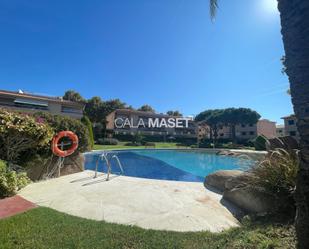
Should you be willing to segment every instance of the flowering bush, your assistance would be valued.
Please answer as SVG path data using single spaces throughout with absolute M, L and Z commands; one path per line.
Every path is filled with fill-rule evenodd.
M 34 117 L 27 115 L 13 112 L 9 112 L 3 109 L 0 109 L 0 158 L 7 161 L 11 163 L 16 163 L 20 158 L 22 154 L 30 150 L 34 150 L 35 151 L 41 148 L 45 147 L 49 145 L 54 133 L 50 126 L 43 122 L 38 122 Z

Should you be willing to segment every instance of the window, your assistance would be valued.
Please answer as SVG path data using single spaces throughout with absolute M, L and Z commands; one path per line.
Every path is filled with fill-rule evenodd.
M 245 124 L 241 124 L 241 128 L 242 126 L 243 128 L 247 126 Z
M 255 132 L 254 131 L 250 131 L 250 135 L 255 135 Z
M 253 124 L 249 124 L 250 127 L 253 127 Z
M 248 133 L 245 132 L 240 133 L 244 136 Z
M 223 137 L 224 135 L 224 133 L 220 133 L 220 136 Z
M 72 107 L 62 106 L 61 109 L 62 112 L 65 113 L 80 114 L 81 114 L 81 110 L 79 109 L 74 108 Z
M 291 136 L 296 136 L 296 131 L 290 131 L 289 134 Z
M 288 124 L 290 125 L 294 125 L 295 124 L 294 120 L 288 120 Z

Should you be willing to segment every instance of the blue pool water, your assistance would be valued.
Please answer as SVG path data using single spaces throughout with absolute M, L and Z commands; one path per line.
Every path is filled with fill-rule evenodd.
M 116 160 L 110 158 L 116 154 L 120 160 L 124 170 L 124 175 L 129 176 L 153 179 L 172 180 L 180 181 L 201 182 L 204 180 L 205 176 L 219 170 L 225 170 L 238 169 L 242 170 L 247 169 L 252 165 L 252 161 L 246 159 L 235 157 L 218 155 L 209 152 L 196 150 L 156 150 L 147 149 L 143 150 L 135 150 L 113 151 L 108 152 L 108 158 L 111 159 L 112 172 L 119 172 Z M 94 170 L 97 159 L 102 152 L 85 153 L 85 169 Z M 99 168 L 99 172 L 106 172 L 107 168 L 105 162 L 100 161 Z

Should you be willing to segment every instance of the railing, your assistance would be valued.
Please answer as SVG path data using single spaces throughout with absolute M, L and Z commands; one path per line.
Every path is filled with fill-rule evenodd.
M 98 176 L 98 168 L 100 160 L 103 161 L 103 159 L 105 160 L 107 167 L 107 176 L 106 181 L 109 181 L 110 175 L 112 173 L 111 166 L 111 159 L 115 159 L 117 162 L 121 172 L 118 173 L 124 175 L 124 171 L 121 163 L 117 155 L 113 155 L 110 159 L 109 161 L 108 156 L 108 152 L 103 151 L 103 152 L 98 158 L 96 162 L 95 173 L 94 178 L 97 178 Z M 115 173 L 117 173 L 116 171 Z

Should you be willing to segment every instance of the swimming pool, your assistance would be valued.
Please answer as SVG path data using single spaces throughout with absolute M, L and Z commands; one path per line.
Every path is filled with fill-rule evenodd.
M 113 155 L 117 155 L 124 169 L 124 175 L 129 176 L 153 179 L 170 180 L 196 182 L 200 182 L 204 181 L 205 176 L 219 170 L 227 170 L 238 169 L 243 170 L 247 169 L 252 165 L 253 161 L 248 159 L 230 156 L 217 155 L 216 153 L 202 150 L 166 150 L 144 149 L 142 150 L 121 150 L 109 151 L 107 157 L 111 159 Z M 85 169 L 95 170 L 95 165 L 98 158 L 103 152 L 97 152 L 85 153 Z M 100 161 L 98 169 L 101 172 L 107 172 L 107 167 L 105 161 Z M 119 172 L 119 168 L 117 164 L 116 160 L 111 160 L 111 164 L 112 172 Z

